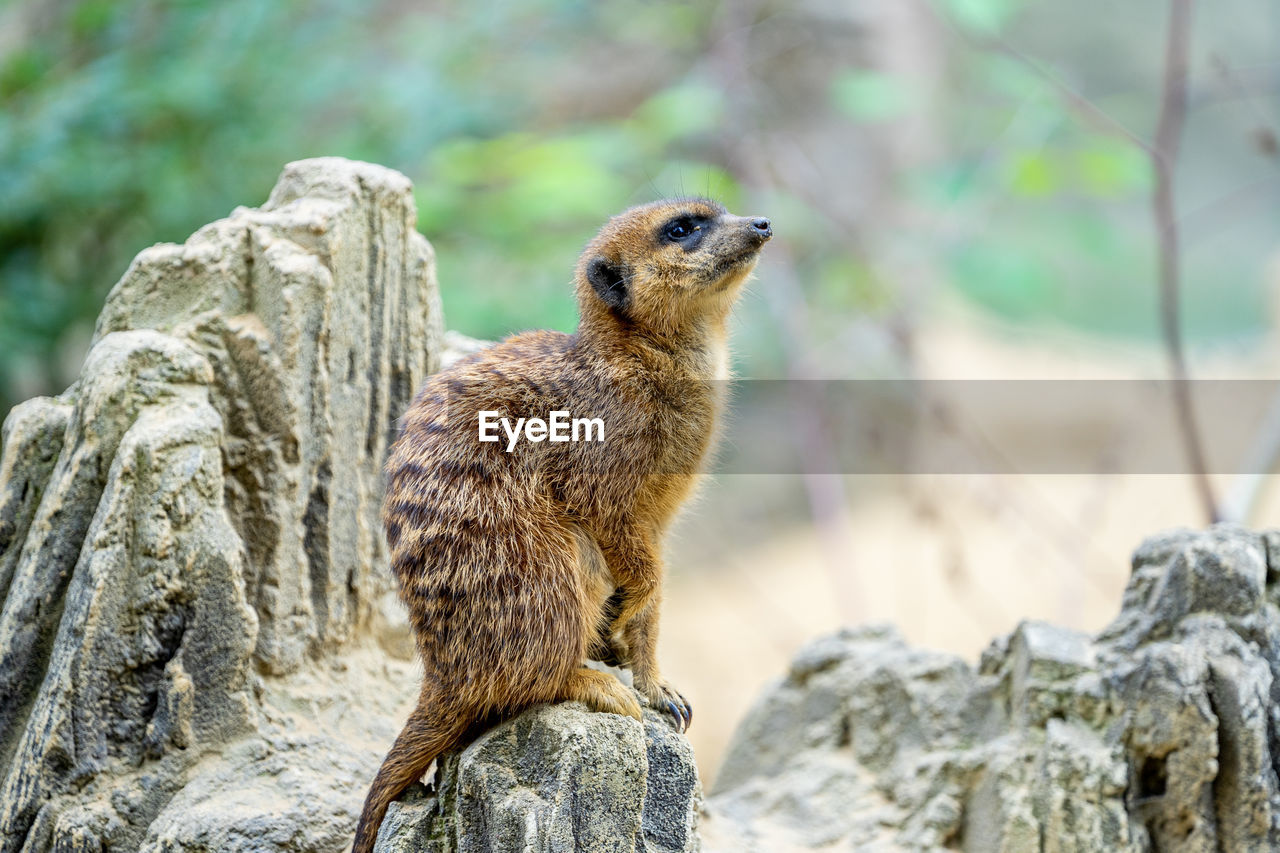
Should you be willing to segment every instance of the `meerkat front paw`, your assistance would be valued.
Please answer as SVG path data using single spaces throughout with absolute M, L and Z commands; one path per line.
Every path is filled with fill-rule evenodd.
M 612 713 L 633 718 L 642 722 L 643 718 L 640 706 L 631 690 L 624 685 L 612 674 L 589 669 L 584 667 L 576 671 L 571 675 L 562 691 L 561 698 L 582 702 L 594 711 Z
M 675 719 L 680 732 L 688 731 L 692 718 L 692 710 L 691 705 L 685 697 L 664 679 L 659 679 L 651 684 L 637 687 L 647 700 L 651 707 L 671 713 Z

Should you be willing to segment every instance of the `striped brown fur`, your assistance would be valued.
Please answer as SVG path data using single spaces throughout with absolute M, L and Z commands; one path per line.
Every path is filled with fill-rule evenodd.
M 585 249 L 574 276 L 581 321 L 574 335 L 543 331 L 518 334 L 431 377 L 404 417 L 403 431 L 388 457 L 384 518 L 393 567 L 425 670 L 419 702 L 371 785 L 356 834 L 354 853 L 370 853 L 388 804 L 477 723 L 539 703 L 578 700 L 597 710 L 641 718 L 635 695 L 613 676 L 583 667 L 589 657 L 629 665 L 636 689 L 654 706 L 671 712 L 683 728 L 692 718 L 688 702 L 662 677 L 655 659 L 663 535 L 692 488 L 715 437 L 727 375 L 726 324 L 729 312 L 770 233 L 768 220 L 736 217 L 706 199 L 675 199 L 636 207 L 612 218 Z M 509 454 L 505 434 L 495 444 L 478 441 L 478 416 L 485 409 L 511 417 L 546 417 L 554 410 L 604 420 L 604 442 L 522 442 Z

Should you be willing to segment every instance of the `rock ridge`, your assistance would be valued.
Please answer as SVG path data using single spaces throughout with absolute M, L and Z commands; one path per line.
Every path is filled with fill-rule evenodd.
M 376 636 L 390 582 L 378 518 L 382 459 L 398 415 L 439 359 L 442 323 L 431 247 L 418 232 L 409 180 L 383 167 L 323 157 L 289 164 L 262 209 L 243 208 L 195 233 L 184 245 L 159 245 L 141 252 L 108 297 L 80 378 L 64 395 L 20 403 L 5 420 L 0 475 L 0 766 L 0 851 L 140 849 L 153 820 L 193 778 L 202 759 L 233 741 L 263 737 L 269 728 L 259 696 L 263 676 L 291 674 L 351 643 L 362 631 Z
M 708 803 L 708 850 L 763 851 L 828 848 L 897 851 L 1176 851 L 1221 853 L 1280 850 L 1280 535 L 1221 525 L 1204 532 L 1178 531 L 1149 538 L 1137 551 L 1119 616 L 1096 637 L 1038 622 L 1026 622 L 990 646 L 976 669 L 951 656 L 910 648 L 891 627 L 848 630 L 817 640 L 798 654 L 785 678 L 762 697 L 739 728 Z

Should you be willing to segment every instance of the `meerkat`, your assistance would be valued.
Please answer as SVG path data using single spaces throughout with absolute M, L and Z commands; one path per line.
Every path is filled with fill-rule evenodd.
M 690 703 L 662 677 L 655 656 L 663 565 L 660 554 L 663 535 L 695 483 L 716 435 L 728 373 L 726 320 L 772 229 L 767 218 L 731 216 L 718 202 L 677 198 L 635 207 L 610 219 L 581 255 L 574 277 L 580 320 L 575 334 L 538 331 L 515 335 L 432 376 L 407 411 L 386 465 L 385 530 L 395 576 L 408 611 L 424 670 L 419 700 L 371 784 L 356 833 L 353 853 L 370 853 L 388 805 L 442 753 L 459 744 L 477 722 L 511 714 L 534 704 L 576 700 L 595 710 L 642 719 L 636 695 L 612 674 L 585 667 L 588 658 L 629 666 L 636 690 L 653 706 L 670 712 L 681 731 L 692 721 Z M 529 418 L 557 411 L 602 422 L 604 441 L 507 441 L 480 441 L 482 417 Z

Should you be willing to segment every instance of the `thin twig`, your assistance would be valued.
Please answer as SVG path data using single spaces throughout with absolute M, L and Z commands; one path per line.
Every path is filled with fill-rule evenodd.
M 1070 107 L 1106 130 L 1125 139 L 1136 147 L 1152 156 L 1156 153 L 1153 147 L 1125 124 L 1051 72 L 1051 71 L 1003 40 L 995 39 L 991 43 L 993 49 L 1014 59 L 1053 86 Z
M 1156 180 L 1152 201 L 1157 230 L 1160 309 L 1160 318 L 1173 385 L 1175 412 L 1197 492 L 1205 515 L 1210 523 L 1220 520 L 1192 402 L 1181 327 L 1180 283 L 1181 277 L 1180 234 L 1174 195 L 1175 174 L 1187 105 L 1187 86 L 1192 0 L 1170 0 L 1170 13 L 1166 45 L 1162 100 L 1155 137 L 1150 153 Z

